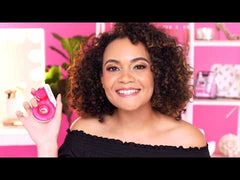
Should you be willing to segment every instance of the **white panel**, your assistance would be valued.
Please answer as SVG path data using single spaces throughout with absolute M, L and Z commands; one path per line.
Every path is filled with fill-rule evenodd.
M 44 83 L 45 73 L 45 39 L 44 30 L 40 28 L 1 28 L 0 31 L 0 96 L 0 144 L 5 145 L 9 144 L 13 145 L 28 144 L 32 144 L 32 142 L 28 134 L 29 133 L 21 134 L 20 135 L 18 130 L 17 130 L 12 127 L 11 132 L 18 132 L 17 134 L 6 134 L 6 129 L 2 126 L 2 122 L 7 118 L 16 118 L 15 114 L 16 110 L 20 110 L 25 113 L 24 109 L 22 106 L 23 101 L 28 101 L 33 97 L 30 93 L 32 88 L 37 88 Z M 11 99 L 12 100 L 7 99 L 7 94 L 4 92 L 7 90 L 17 90 L 16 97 Z

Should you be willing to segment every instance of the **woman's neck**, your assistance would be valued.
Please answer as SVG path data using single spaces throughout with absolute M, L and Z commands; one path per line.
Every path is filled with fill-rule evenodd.
M 114 123 L 118 128 L 124 131 L 136 131 L 146 129 L 153 126 L 154 120 L 155 120 L 159 117 L 159 113 L 153 111 L 153 110 L 150 104 L 145 104 L 147 105 L 143 106 L 136 110 L 132 111 L 128 111 L 120 109 L 119 109 L 113 114 Z

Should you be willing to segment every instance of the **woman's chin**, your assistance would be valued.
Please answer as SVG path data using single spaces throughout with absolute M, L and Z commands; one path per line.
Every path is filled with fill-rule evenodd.
M 138 107 L 140 106 L 133 105 L 135 106 L 127 105 L 121 106 L 123 105 L 119 106 L 120 105 L 116 106 L 119 110 L 128 111 L 134 111 L 140 108 Z
M 137 108 L 117 108 L 120 110 L 127 111 L 131 112 L 137 110 Z

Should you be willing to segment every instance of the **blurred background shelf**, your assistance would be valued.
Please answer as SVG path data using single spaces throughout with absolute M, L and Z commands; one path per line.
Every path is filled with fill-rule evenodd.
M 240 99 L 232 99 L 222 98 L 219 98 L 215 99 L 194 99 L 193 102 L 194 105 L 226 105 L 233 106 L 237 105 L 235 106 L 240 106 Z
M 230 46 L 235 47 L 233 46 L 237 47 L 240 46 L 240 41 L 238 40 L 231 40 L 233 41 L 227 40 L 208 40 L 210 41 L 204 40 L 195 40 L 194 43 L 195 46 L 224 46 L 222 47 Z
M 35 144 L 29 135 L 26 129 L 22 126 L 10 127 L 12 126 L 4 126 L 1 121 L 0 126 L 0 146 L 8 146 L 25 145 L 35 145 Z

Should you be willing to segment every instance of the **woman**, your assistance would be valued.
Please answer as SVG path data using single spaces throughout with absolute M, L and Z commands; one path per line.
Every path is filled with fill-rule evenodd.
M 57 145 L 57 139 L 60 126 L 62 105 L 60 94 L 57 98 L 57 109 L 54 118 L 48 123 L 42 124 L 33 119 L 31 107 L 37 105 L 37 101 L 33 99 L 29 103 L 25 102 L 24 107 L 28 113 L 28 117 L 24 117 L 21 112 L 17 112 L 17 116 L 22 122 L 37 145 L 39 156 L 80 157 L 209 157 L 208 147 L 205 138 L 199 129 L 181 119 L 181 115 L 184 111 L 185 107 L 192 95 L 192 90 L 189 82 L 192 72 L 184 56 L 184 52 L 182 47 L 178 45 L 176 40 L 151 24 L 147 23 L 117 23 L 113 31 L 103 33 L 99 38 L 95 38 L 91 44 L 86 45 L 84 49 L 76 57 L 74 63 L 69 67 L 68 71 L 70 83 L 69 96 L 71 106 L 79 113 L 80 117 L 72 123 L 65 140 L 62 146 L 58 150 Z

